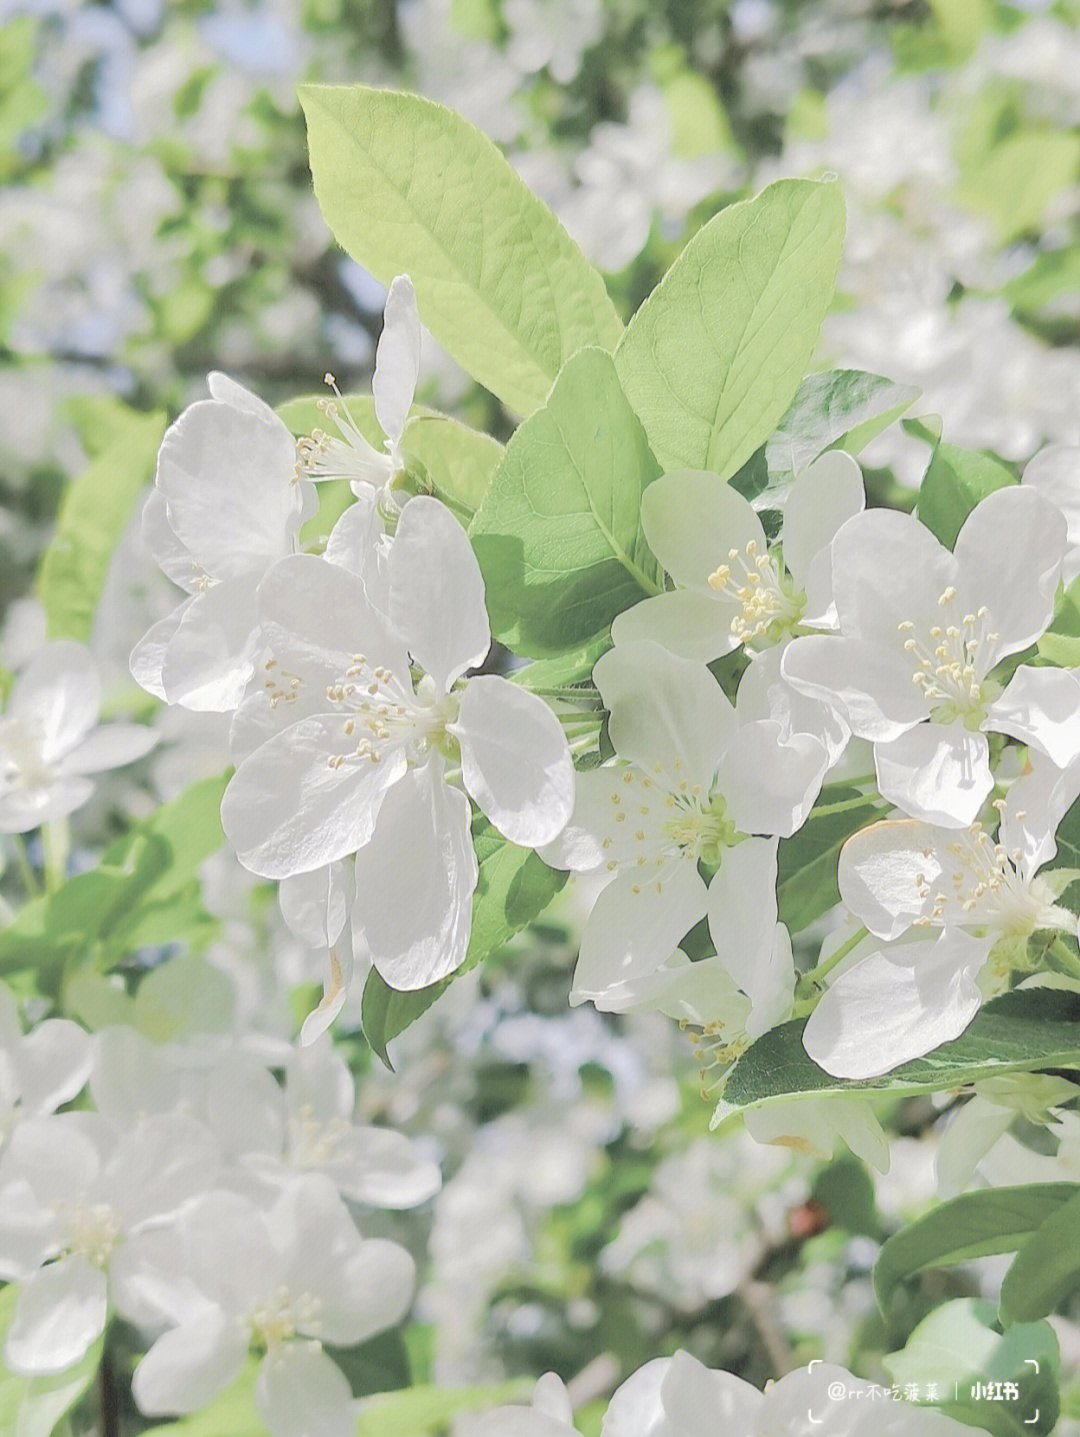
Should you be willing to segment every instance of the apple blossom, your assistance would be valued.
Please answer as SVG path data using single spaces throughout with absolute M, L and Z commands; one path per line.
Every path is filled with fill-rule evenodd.
M 19 1284 L 19 1294 L 4 1346 L 4 1360 L 13 1371 L 28 1374 L 57 1374 L 81 1359 L 104 1329 L 110 1303 L 123 1310 L 125 1286 L 131 1274 L 135 1239 L 140 1231 L 175 1214 L 187 1200 L 206 1190 L 215 1179 L 219 1157 L 211 1134 L 200 1122 L 175 1114 L 152 1116 L 120 1133 L 98 1114 L 72 1112 L 25 1120 L 16 1129 L 0 1163 L 0 1275 Z
M 1029 669 L 1018 691 L 1003 690 L 989 675 L 1000 660 L 1033 644 L 1050 622 L 1066 539 L 1066 522 L 1059 512 L 1035 491 L 1021 486 L 992 492 L 968 515 L 951 554 L 917 519 L 890 511 L 872 509 L 846 521 L 831 545 L 840 636 L 797 637 L 785 650 L 781 667 L 785 678 L 802 692 L 831 704 L 856 735 L 873 741 L 880 793 L 915 818 L 960 829 L 972 822 L 993 787 L 985 730 L 1016 727 L 1018 694 L 1022 691 L 1021 717 L 1036 725 L 1043 684 L 1056 693 L 1056 680 L 1039 677 L 1049 671 Z
M 353 1346 L 401 1320 L 411 1303 L 415 1271 L 411 1256 L 395 1242 L 361 1237 L 330 1181 L 311 1174 L 288 1185 L 267 1211 L 231 1192 L 210 1192 L 188 1207 L 168 1234 L 148 1233 L 132 1244 L 132 1263 L 160 1269 L 151 1293 L 166 1327 L 134 1371 L 133 1392 L 140 1409 L 149 1417 L 198 1411 L 238 1376 L 252 1347 L 263 1355 L 255 1390 L 256 1407 L 274 1437 L 305 1437 L 314 1430 L 327 1437 L 350 1437 L 355 1427 L 349 1383 L 321 1345 Z
M 67 1019 L 57 1018 L 43 1020 L 24 1035 L 20 1025 L 15 1000 L 6 985 L 0 983 L 0 1149 L 20 1121 L 48 1115 L 77 1096 L 85 1085 L 92 1066 L 91 1038 L 81 1027 Z
M 1080 448 L 1074 445 L 1052 444 L 1043 449 L 1029 462 L 1024 470 L 1021 483 L 1043 496 L 1061 512 L 1067 523 L 1067 547 L 1062 568 L 1062 578 L 1067 587 L 1080 573 Z
M 343 567 L 312 556 L 294 556 L 275 567 L 260 588 L 260 610 L 272 657 L 266 661 L 267 684 L 302 716 L 262 743 L 241 762 L 222 803 L 222 823 L 244 866 L 265 877 L 282 878 L 313 871 L 355 853 L 356 905 L 352 912 L 375 967 L 398 988 L 419 988 L 455 970 L 466 956 L 477 868 L 469 833 L 469 801 L 446 781 L 448 765 L 460 763 L 461 782 L 499 831 L 512 842 L 534 845 L 550 842 L 564 826 L 572 807 L 573 771 L 563 729 L 543 701 L 503 678 L 483 674 L 458 685 L 466 670 L 482 663 L 491 641 L 479 568 L 462 528 L 438 501 L 420 495 L 404 505 L 387 560 L 389 617 L 368 602 L 363 583 Z M 409 659 L 423 672 L 415 684 Z
M 562 1381 L 554 1373 L 548 1372 L 537 1381 L 528 1408 L 517 1406 L 500 1408 L 484 1414 L 474 1426 L 475 1437 L 577 1437 L 569 1395 Z
M 0 718 L 0 832 L 22 833 L 71 813 L 87 802 L 96 787 L 91 775 L 133 762 L 151 751 L 158 736 L 144 725 L 129 723 L 97 723 L 103 697 L 98 670 L 87 648 L 71 640 L 59 639 L 45 645 L 17 675 L 6 710 Z
M 385 454 L 378 451 L 367 440 L 351 416 L 331 374 L 327 374 L 326 382 L 333 387 L 338 401 L 319 401 L 323 414 L 338 427 L 340 438 L 318 430 L 298 444 L 299 459 L 312 480 L 347 479 L 357 495 L 365 488 L 389 495 L 395 478 L 406 466 L 400 447 L 419 375 L 421 332 L 414 288 L 408 275 L 399 275 L 391 282 L 385 302 L 383 327 L 378 344 L 372 386 L 375 416 L 385 436 Z
M 775 900 L 776 846 L 768 837 L 790 835 L 801 825 L 815 798 L 828 761 L 823 743 L 805 734 L 784 739 L 779 722 L 758 720 L 744 722 L 704 665 L 672 654 L 649 640 L 618 645 L 596 662 L 593 678 L 610 713 L 609 733 L 621 763 L 579 774 L 575 810 L 562 836 L 543 853 L 556 866 L 611 875 L 585 926 L 574 984 L 575 999 L 618 1008 L 633 1000 L 636 985 L 654 975 L 690 929 L 708 912 L 727 976 L 754 1001 L 764 1001 L 786 936 L 778 941 Z M 714 871 L 709 884 L 698 872 L 699 861 Z
M 212 398 L 191 404 L 167 430 L 159 452 L 155 483 L 143 511 L 143 537 L 161 570 L 190 595 L 174 612 L 152 626 L 131 654 L 131 672 L 142 687 L 164 701 L 197 710 L 228 711 L 239 705 L 262 645 L 256 605 L 256 589 L 270 566 L 296 549 L 301 523 L 313 512 L 316 494 L 299 469 L 293 435 L 267 405 L 225 375 L 213 372 L 207 380 Z

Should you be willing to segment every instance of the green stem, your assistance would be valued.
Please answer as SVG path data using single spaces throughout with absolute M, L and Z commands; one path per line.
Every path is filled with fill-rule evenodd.
M 11 835 L 12 847 L 23 888 L 28 898 L 35 898 L 41 894 L 41 886 L 30 862 L 26 847 L 25 841 L 20 833 Z
M 797 985 L 796 993 L 801 1002 L 810 1004 L 806 1011 L 812 1008 L 823 985 L 823 979 L 868 935 L 868 928 L 862 926 L 833 953 L 825 960 L 801 976 Z
M 41 832 L 44 854 L 44 874 L 46 891 L 52 893 L 66 880 L 67 862 L 70 851 L 70 827 L 67 818 L 62 818 L 43 825 Z

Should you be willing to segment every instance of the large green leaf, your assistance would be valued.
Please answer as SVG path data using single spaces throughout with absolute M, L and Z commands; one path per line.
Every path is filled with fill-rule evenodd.
M 1047 1219 L 1080 1194 L 1080 1186 L 1071 1182 L 996 1188 L 961 1195 L 932 1209 L 929 1213 L 905 1227 L 884 1243 L 874 1269 L 875 1290 L 881 1310 L 888 1314 L 897 1286 L 925 1270 L 967 1262 L 978 1258 L 1017 1251 Z
M 802 1044 L 803 1020 L 795 1020 L 772 1029 L 757 1040 L 729 1070 L 723 1096 L 713 1120 L 715 1125 L 736 1110 L 803 1095 L 854 1092 L 903 1094 L 947 1090 L 991 1076 L 1049 1068 L 1070 1067 L 1080 1063 L 1080 995 L 1046 988 L 1011 992 L 984 1005 L 962 1036 L 877 1078 L 853 1081 L 834 1078 L 810 1060 Z
M 100 1338 L 81 1361 L 58 1375 L 29 1377 L 11 1373 L 0 1360 L 0 1431 L 7 1437 L 50 1437 L 65 1415 L 75 1407 L 93 1382 L 101 1359 L 102 1343 Z M 0 1290 L 0 1347 L 10 1324 L 18 1294 L 17 1286 L 11 1285 Z
M 1047 1214 L 1021 1249 L 1002 1282 L 1000 1305 L 1002 1319 L 1009 1323 L 1029 1321 L 1047 1315 L 1080 1287 L 1080 1188 L 1076 1188 L 1070 1200 Z
M 640 519 L 642 490 L 660 473 L 642 428 L 624 396 L 610 355 L 588 348 L 566 364 L 545 406 L 516 430 L 470 529 L 486 585 L 493 634 L 516 652 L 537 657 L 561 654 L 602 634 L 621 610 L 662 589 L 662 574 L 645 541 Z
M 793 479 L 826 450 L 835 447 L 854 454 L 895 421 L 918 399 L 920 391 L 915 386 L 903 385 L 877 375 L 857 370 L 837 370 L 811 373 L 801 383 L 793 401 L 765 446 L 765 458 L 771 484 Z
M 98 966 L 106 967 L 137 946 L 208 937 L 216 927 L 203 908 L 199 895 L 198 867 L 224 842 L 218 811 L 226 780 L 215 778 L 197 782 L 109 846 L 96 868 L 68 879 L 54 891 L 27 904 L 0 935 L 0 974 L 35 969 L 40 983 L 48 989 L 68 965 L 94 955 Z
M 1016 477 L 1005 465 L 991 455 L 944 443 L 937 443 L 919 493 L 917 516 L 946 547 L 952 548 L 967 516 L 980 500 L 997 490 L 1016 483 Z
M 85 642 L 90 636 L 96 609 L 114 551 L 132 515 L 138 494 L 152 476 L 155 456 L 165 427 L 165 416 L 129 414 L 118 436 L 77 480 L 72 482 L 60 507 L 55 533 L 42 557 L 36 588 L 47 616 L 49 637 L 66 637 Z
M 1021 1324 L 1003 1335 L 992 1327 L 995 1317 L 992 1304 L 969 1298 L 949 1302 L 930 1313 L 913 1332 L 903 1350 L 883 1357 L 883 1364 L 898 1386 L 915 1388 L 922 1395 L 932 1383 L 939 1395 L 935 1406 L 944 1413 L 996 1437 L 1022 1437 L 1026 1433 L 1050 1433 L 1057 1419 L 1059 1408 L 1057 1373 L 1060 1357 L 1056 1336 L 1047 1323 Z M 1015 1398 L 998 1400 L 992 1395 L 998 1384 L 1009 1383 L 1019 1393 Z M 988 1394 L 987 1384 L 995 1384 Z
M 793 932 L 799 932 L 831 909 L 839 900 L 837 873 L 839 853 L 846 839 L 873 820 L 882 806 L 878 797 L 866 797 L 856 789 L 832 784 L 825 788 L 803 827 L 790 838 L 780 842 L 778 852 L 777 898 L 780 919 Z
M 462 1413 L 483 1410 L 505 1404 L 527 1403 L 534 1384 L 531 1379 L 516 1378 L 497 1385 L 453 1388 L 422 1386 L 399 1392 L 362 1399 L 356 1433 L 358 1437 L 428 1437 L 444 1431 L 453 1418 Z
M 409 272 L 416 288 L 421 318 L 442 345 L 479 381 L 516 413 L 526 416 L 541 404 L 564 363 L 583 346 L 613 348 L 622 329 L 602 281 L 547 207 L 531 193 L 494 145 L 462 116 L 419 96 L 361 87 L 302 86 L 299 94 L 306 118 L 315 193 L 331 231 L 349 254 L 385 284 L 401 271 Z
M 730 477 L 773 432 L 795 396 L 809 364 L 831 299 L 843 241 L 844 209 L 837 185 L 786 179 L 767 188 L 755 199 L 728 207 L 698 231 L 630 323 L 615 355 L 625 393 L 642 421 L 652 448 L 664 467 L 715 471 L 722 479 Z
M 473 901 L 470 942 L 465 961 L 455 974 L 419 990 L 404 992 L 392 989 L 373 968 L 365 984 L 362 1001 L 363 1031 L 373 1049 L 389 1067 L 386 1045 L 426 1011 L 458 976 L 476 966 L 540 915 L 567 880 L 567 873 L 548 867 L 535 853 L 507 841 L 482 817 L 473 823 L 473 839 L 478 861 L 478 881 Z
M 1022 129 L 1008 136 L 966 175 L 960 187 L 962 201 L 990 218 L 995 224 L 1003 241 L 1008 243 L 1040 227 L 1052 202 L 1060 192 L 1075 183 L 1080 167 L 1080 135 L 1058 130 Z

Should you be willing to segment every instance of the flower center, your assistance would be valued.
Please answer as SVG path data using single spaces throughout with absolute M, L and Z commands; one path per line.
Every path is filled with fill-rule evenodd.
M 805 608 L 805 595 L 796 594 L 790 577 L 773 556 L 759 549 L 757 542 L 751 539 L 743 551 L 733 548 L 729 551 L 728 560 L 707 577 L 710 588 L 734 601 L 739 608 L 730 625 L 731 633 L 740 643 L 762 647 L 776 643 L 793 632 Z
M 44 732 L 41 724 L 29 718 L 10 716 L 0 720 L 0 795 L 16 790 L 40 787 L 50 782 L 53 776 L 53 767 L 44 760 Z
M 458 715 L 458 700 L 454 695 L 440 694 L 432 678 L 424 674 L 414 690 L 402 683 L 392 671 L 382 665 L 371 665 L 363 654 L 355 654 L 347 673 L 325 690 L 328 702 L 348 712 L 342 727 L 342 738 L 349 742 L 343 751 L 328 757 L 327 766 L 335 770 L 352 761 L 379 762 L 387 748 L 403 744 L 410 764 L 418 765 L 426 762 L 434 750 L 452 756 L 456 745 L 447 731 Z
M 704 798 L 691 792 L 684 794 L 679 792 L 670 796 L 674 812 L 664 825 L 666 833 L 678 851 L 695 861 L 701 860 L 714 867 L 719 865 L 723 850 L 733 845 L 736 840 L 737 833 L 734 823 L 726 816 L 726 801 L 717 792 Z
M 255 1308 L 240 1318 L 240 1324 L 248 1329 L 253 1343 L 271 1353 L 284 1342 L 294 1337 L 301 1331 L 314 1335 L 317 1331 L 321 1302 L 307 1292 L 294 1297 L 288 1286 L 282 1286 Z
M 336 400 L 318 400 L 319 411 L 339 430 L 336 437 L 318 428 L 297 442 L 297 480 L 305 473 L 313 479 L 340 479 L 375 487 L 386 485 L 403 465 L 397 454 L 379 452 L 366 438 L 353 418 L 332 374 L 327 373 L 323 380 L 334 392 Z
M 949 722 L 959 717 L 976 726 L 985 716 L 987 705 L 996 696 L 983 681 L 993 661 L 993 645 L 1000 636 L 987 630 L 988 610 L 985 605 L 957 620 L 951 609 L 956 597 L 956 589 L 949 585 L 940 596 L 937 603 L 943 611 L 943 623 L 931 625 L 920 634 L 914 621 L 904 620 L 897 627 L 905 636 L 903 646 L 915 665 L 912 681 L 923 693 L 938 721 Z
M 103 1268 L 122 1234 L 121 1222 L 111 1207 L 104 1203 L 92 1203 L 81 1199 L 65 1214 L 66 1222 L 67 1249 L 73 1254 L 81 1256 L 98 1268 Z
M 927 900 L 934 894 L 931 912 L 916 921 L 921 924 L 945 924 L 952 916 L 965 923 L 987 927 L 1003 939 L 1027 939 L 1034 931 L 1068 926 L 1062 911 L 1055 907 L 1049 886 L 1038 877 L 1028 880 L 1022 874 L 1022 856 L 1018 851 L 1010 853 L 978 822 L 945 846 L 947 856 L 938 879 L 931 881 L 921 872 L 916 878 L 920 898 Z M 922 851 L 925 858 L 942 857 L 931 850 Z
M 311 1105 L 306 1103 L 289 1123 L 290 1151 L 293 1163 L 299 1168 L 318 1168 L 332 1160 L 337 1154 L 343 1141 L 351 1131 L 350 1123 L 340 1117 L 326 1123 L 317 1118 Z

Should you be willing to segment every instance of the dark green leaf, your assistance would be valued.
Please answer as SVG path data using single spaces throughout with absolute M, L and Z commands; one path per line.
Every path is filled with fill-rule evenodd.
M 1005 465 L 991 455 L 938 442 L 921 487 L 916 515 L 947 548 L 952 548 L 965 519 L 978 502 L 994 491 L 1016 483 L 1016 477 Z
M 1007 1323 L 1028 1321 L 1045 1316 L 1051 1312 L 1080 1286 L 1080 1188 L 1070 1200 L 1047 1215 L 1019 1252 L 1002 1282 L 1000 1305 L 1002 1319 Z
M 797 833 L 779 844 L 777 891 L 779 916 L 792 932 L 800 932 L 838 903 L 837 872 L 839 852 L 847 838 L 873 820 L 881 809 L 880 799 L 864 797 L 857 790 L 838 785 L 825 787 L 807 821 Z

